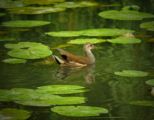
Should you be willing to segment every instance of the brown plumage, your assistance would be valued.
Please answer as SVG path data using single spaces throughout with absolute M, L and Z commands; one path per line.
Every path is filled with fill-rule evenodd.
M 57 63 L 63 66 L 74 66 L 81 67 L 86 66 L 90 64 L 94 64 L 95 62 L 95 58 L 91 51 L 93 48 L 94 50 L 94 45 L 93 45 L 89 43 L 88 43 L 84 45 L 83 49 L 85 53 L 85 56 L 81 56 L 75 55 L 74 54 L 62 49 L 56 49 L 60 52 L 62 59 L 61 59 L 57 56 L 53 55 L 53 57 Z

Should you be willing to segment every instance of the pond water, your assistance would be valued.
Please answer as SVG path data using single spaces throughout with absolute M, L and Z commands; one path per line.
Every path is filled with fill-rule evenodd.
M 145 100 L 154 102 L 154 97 L 150 93 L 151 87 L 145 84 L 145 80 L 153 79 L 154 75 L 154 46 L 153 42 L 146 42 L 153 38 L 153 32 L 147 31 L 138 27 L 141 23 L 149 20 L 135 21 L 122 21 L 105 19 L 98 16 L 98 13 L 105 10 L 116 9 L 120 9 L 126 5 L 136 4 L 140 6 L 142 11 L 154 14 L 154 4 L 149 2 L 151 0 L 143 1 L 139 1 L 139 3 L 123 0 L 125 1 L 117 2 L 117 6 L 105 6 L 82 8 L 78 8 L 68 9 L 62 12 L 36 15 L 22 15 L 8 14 L 5 16 L 1 17 L 1 22 L 12 20 L 43 20 L 52 22 L 48 25 L 30 28 L 19 28 L 21 29 L 13 28 L 1 27 L 1 31 L 8 31 L 7 35 L 16 39 L 16 42 L 1 42 L 0 47 L 0 58 L 1 60 L 8 58 L 7 51 L 9 50 L 3 47 L 7 43 L 15 43 L 23 41 L 39 42 L 45 44 L 51 48 L 54 48 L 60 45 L 65 44 L 70 40 L 75 38 L 68 38 L 52 37 L 44 34 L 47 32 L 51 31 L 74 30 L 78 30 L 94 28 L 122 28 L 135 30 L 137 35 L 143 41 L 139 44 L 116 44 L 106 43 L 96 44 L 96 48 L 93 52 L 96 58 L 96 65 L 79 69 L 60 68 L 58 64 L 54 63 L 49 64 L 45 64 L 44 59 L 38 60 L 28 60 L 28 62 L 24 64 L 7 64 L 0 61 L 0 77 L 1 75 L 0 86 L 1 89 L 19 88 L 34 88 L 45 85 L 78 85 L 85 86 L 89 91 L 81 94 L 83 96 L 87 98 L 86 103 L 80 105 L 86 105 L 104 107 L 109 110 L 109 114 L 102 114 L 97 117 L 86 117 L 82 118 L 70 117 L 65 117 L 50 111 L 50 107 L 29 107 L 20 105 L 13 103 L 0 103 L 1 108 L 11 107 L 16 108 L 24 108 L 33 112 L 29 120 L 67 120 L 80 120 L 84 119 L 91 120 L 112 120 L 116 119 L 125 120 L 154 120 L 154 108 L 151 106 L 145 106 L 131 105 L 129 101 L 138 101 Z M 114 72 L 122 70 L 136 70 L 149 72 L 151 74 L 146 77 L 124 77 L 115 75 Z M 82 55 L 82 45 L 71 45 L 63 48 L 77 54 Z M 53 54 L 59 55 L 57 51 L 53 49 Z M 112 4 L 115 2 L 109 2 L 108 4 Z M 100 1 L 99 0 L 100 4 L 105 4 Z M 2 9 L 5 13 L 4 9 Z

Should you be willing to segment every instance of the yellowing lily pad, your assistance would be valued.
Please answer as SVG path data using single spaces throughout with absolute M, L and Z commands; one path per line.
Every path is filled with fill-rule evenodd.
M 26 110 L 21 109 L 9 108 L 5 108 L 1 110 L 0 111 L 0 116 L 1 120 L 27 120 L 30 116 L 31 114 L 32 113 Z
M 10 8 L 8 9 L 10 13 L 17 14 L 44 14 L 48 13 L 61 12 L 65 10 L 64 8 L 60 8 L 50 7 L 18 7 L 14 8 Z
M 44 93 L 57 94 L 67 94 L 80 93 L 85 92 L 87 91 L 83 88 L 85 87 L 74 85 L 49 85 L 47 86 L 42 86 L 37 88 L 39 89 L 35 90 L 40 93 Z
M 6 44 L 5 46 L 6 48 L 10 48 L 11 49 L 12 47 L 12 50 L 8 52 L 8 55 L 12 57 L 24 59 L 38 59 L 47 57 L 51 55 L 52 53 L 53 52 L 49 49 L 50 48 L 40 43 L 30 42 L 20 42 L 16 44 Z
M 142 28 L 150 31 L 154 31 L 154 21 L 149 21 L 151 22 L 145 22 L 140 24 L 140 28 Z
M 93 44 L 106 42 L 107 41 L 103 39 L 93 38 L 87 38 L 83 39 L 77 39 L 71 40 L 67 43 L 72 44 L 81 44 L 92 43 Z
M 59 2 L 64 2 L 66 0 L 23 0 L 23 3 L 29 5 L 37 4 L 40 5 L 46 5 L 53 4 Z
M 114 10 L 109 10 L 105 11 L 101 12 L 100 11 L 99 16 L 107 19 L 120 20 L 141 20 L 145 18 L 154 18 L 154 15 L 149 13 L 142 12 L 131 10 L 120 10 L 122 11 Z
M 55 112 L 61 115 L 75 117 L 83 117 L 94 116 L 98 116 L 103 113 L 108 113 L 108 110 L 104 108 L 100 107 L 85 106 L 57 106 L 52 108 L 51 107 L 51 111 Z
M 45 33 L 50 36 L 59 37 L 70 37 L 85 36 L 117 36 L 122 35 L 128 33 L 132 33 L 135 31 L 126 29 L 109 28 L 100 28 L 98 29 L 88 29 L 77 31 L 66 31 L 50 32 Z
M 150 79 L 152 80 L 147 80 L 146 83 L 147 85 L 154 86 L 154 79 Z
M 123 71 L 115 72 L 114 73 L 115 75 L 127 77 L 145 77 L 149 75 L 149 73 L 143 71 L 131 70 L 121 70 Z
M 8 27 L 28 27 L 26 28 L 33 27 L 46 25 L 51 23 L 49 21 L 45 21 L 31 20 L 15 20 L 13 21 L 7 21 L 2 23 L 3 26 Z
M 9 58 L 2 61 L 5 63 L 13 64 L 26 63 L 26 60 L 22 59 L 13 58 Z
M 118 37 L 116 38 L 107 40 L 108 42 L 118 44 L 134 44 L 141 43 L 141 40 L 137 38 L 133 37 Z
M 99 4 L 95 2 L 86 1 L 82 1 L 80 2 L 65 2 L 56 4 L 55 7 L 66 8 L 72 8 L 85 7 L 91 7 L 96 6 Z
M 131 105 L 144 106 L 154 107 L 154 101 L 146 100 L 138 100 L 134 101 L 131 101 L 130 103 Z

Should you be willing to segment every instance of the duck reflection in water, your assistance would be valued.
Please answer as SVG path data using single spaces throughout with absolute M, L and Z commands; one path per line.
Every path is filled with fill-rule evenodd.
M 70 75 L 70 74 L 75 73 L 78 71 L 84 70 L 85 74 L 84 77 L 86 81 L 86 82 L 90 84 L 91 82 L 89 81 L 94 81 L 94 77 L 95 78 L 93 74 L 94 67 L 95 61 L 95 57 L 92 52 L 92 48 L 93 49 L 95 48 L 93 44 L 88 43 L 83 46 L 83 50 L 85 54 L 86 55 L 82 56 L 74 55 L 74 54 L 62 49 L 57 49 L 60 53 L 61 54 L 61 58 L 57 57 L 59 56 L 54 55 L 52 56 L 55 61 L 61 66 L 57 74 L 57 75 L 62 78 L 60 79 L 63 79 Z

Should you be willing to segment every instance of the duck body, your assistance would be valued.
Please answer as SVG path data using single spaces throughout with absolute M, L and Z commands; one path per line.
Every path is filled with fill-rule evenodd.
M 89 44 L 85 44 L 83 48 L 84 52 L 85 52 L 85 56 L 81 56 L 75 55 L 74 54 L 62 49 L 56 49 L 60 52 L 62 59 L 57 56 L 53 55 L 53 57 L 56 62 L 62 66 L 67 66 L 78 67 L 82 67 L 96 63 L 95 62 L 95 58 L 92 52 L 91 53 L 91 49 L 95 48 L 94 47 L 94 45 L 87 43 Z

